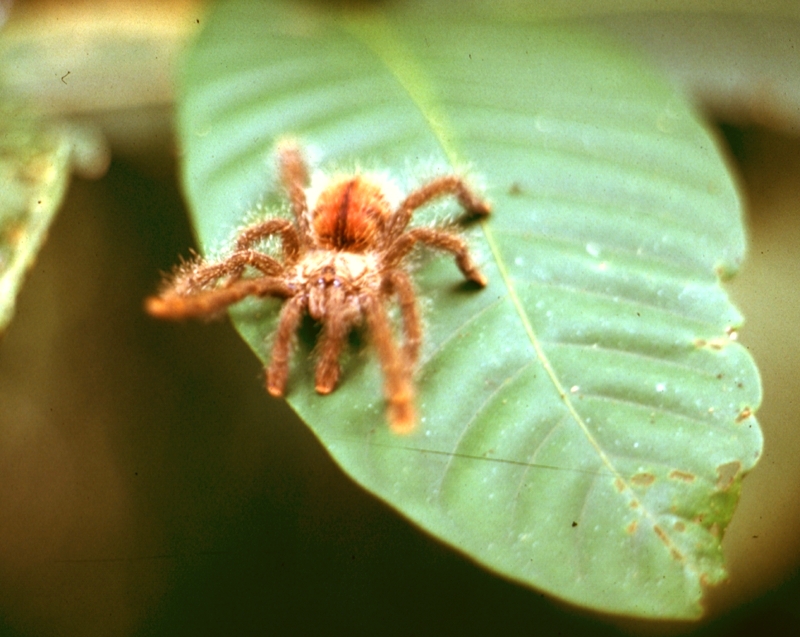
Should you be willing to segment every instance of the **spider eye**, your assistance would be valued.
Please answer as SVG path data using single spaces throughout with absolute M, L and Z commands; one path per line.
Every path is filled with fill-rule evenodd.
M 341 282 L 338 278 L 333 280 L 333 285 L 336 287 L 341 287 Z

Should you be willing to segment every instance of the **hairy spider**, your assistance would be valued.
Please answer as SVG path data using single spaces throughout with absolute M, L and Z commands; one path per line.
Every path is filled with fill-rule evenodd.
M 313 201 L 308 185 L 309 172 L 298 144 L 287 140 L 278 145 L 279 174 L 295 219 L 270 218 L 242 229 L 228 258 L 210 264 L 199 258 L 179 268 L 164 284 L 158 296 L 147 298 L 146 309 L 152 316 L 174 320 L 215 314 L 248 296 L 284 298 L 266 376 L 267 391 L 274 396 L 284 395 L 295 334 L 305 312 L 322 325 L 314 385 L 319 394 L 328 394 L 336 387 L 340 374 L 338 359 L 350 330 L 365 322 L 383 369 L 390 427 L 397 433 L 409 433 L 416 423 L 412 377 L 423 334 L 413 282 L 404 267 L 404 259 L 418 242 L 452 254 L 464 277 L 483 287 L 488 282 L 473 261 L 463 238 L 448 230 L 434 227 L 407 227 L 414 211 L 432 200 L 447 195 L 454 196 L 469 215 L 484 216 L 490 212 L 490 205 L 476 195 L 461 178 L 451 175 L 436 177 L 407 195 L 394 210 L 380 181 L 360 173 L 330 180 Z M 404 342 L 401 348 L 397 346 L 386 306 L 394 298 L 399 305 Z M 260 241 L 275 234 L 281 238 L 282 261 L 254 248 Z

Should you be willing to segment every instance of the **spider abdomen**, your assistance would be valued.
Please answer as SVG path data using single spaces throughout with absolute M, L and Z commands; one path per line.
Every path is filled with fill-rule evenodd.
M 376 238 L 382 231 L 386 222 L 392 214 L 392 208 L 384 194 L 384 189 L 378 184 L 359 174 L 331 183 L 319 194 L 313 212 L 313 228 L 320 246 L 330 249 L 362 252 L 374 244 Z

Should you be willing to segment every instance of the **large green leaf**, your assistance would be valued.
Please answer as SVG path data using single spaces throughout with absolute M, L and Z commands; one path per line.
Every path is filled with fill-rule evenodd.
M 750 356 L 732 338 L 742 319 L 720 287 L 719 276 L 733 274 L 743 256 L 744 240 L 739 199 L 713 139 L 685 102 L 640 62 L 587 33 L 556 25 L 522 25 L 465 11 L 434 14 L 436 3 L 394 3 L 338 12 L 302 3 L 240 1 L 219 4 L 186 61 L 179 114 L 185 185 L 203 248 L 222 249 L 261 200 L 272 214 L 283 214 L 273 174 L 274 141 L 287 133 L 301 137 L 315 151 L 322 167 L 382 166 L 410 184 L 437 168 L 470 171 L 494 204 L 493 218 L 468 234 L 491 282 L 484 291 L 468 290 L 450 259 L 425 258 L 415 275 L 426 304 L 426 343 L 417 377 L 421 426 L 409 437 L 394 436 L 385 424 L 380 371 L 371 350 L 354 345 L 339 389 L 325 398 L 313 392 L 312 338 L 302 339 L 291 377 L 288 399 L 346 473 L 424 528 L 489 568 L 563 599 L 607 612 L 653 617 L 697 617 L 703 587 L 725 577 L 720 541 L 737 502 L 742 479 L 760 456 L 761 433 L 752 413 L 761 401 L 759 379 Z M 263 359 L 279 303 L 248 301 L 233 310 L 238 329 Z

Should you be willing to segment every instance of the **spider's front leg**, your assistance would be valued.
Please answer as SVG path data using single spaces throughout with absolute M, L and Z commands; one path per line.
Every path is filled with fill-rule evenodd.
M 176 320 L 216 314 L 232 304 L 250 295 L 265 296 L 286 296 L 289 291 L 282 279 L 276 276 L 282 273 L 283 266 L 270 256 L 250 250 L 245 250 L 235 253 L 222 262 L 210 264 L 195 263 L 183 267 L 164 288 L 158 296 L 150 297 L 145 301 L 145 308 L 148 313 L 158 318 Z M 238 279 L 238 274 L 248 265 L 259 270 L 263 276 L 259 278 L 242 280 Z M 230 278 L 221 287 L 213 287 L 216 282 L 225 277 Z
M 316 369 L 315 382 L 315 388 L 318 393 L 325 395 L 333 391 L 337 385 L 340 375 L 339 359 L 348 334 L 354 322 L 351 312 L 343 307 L 336 307 L 329 310 L 324 320 L 322 332 L 319 343 L 319 356 Z
M 410 364 L 398 349 L 395 343 L 389 319 L 379 296 L 374 293 L 362 297 L 361 302 L 372 341 L 377 352 L 385 377 L 384 390 L 388 404 L 388 418 L 391 429 L 398 434 L 409 434 L 416 426 L 416 417 L 414 405 L 414 395 Z
M 298 261 L 301 255 L 300 239 L 297 230 L 290 220 L 279 218 L 272 218 L 252 225 L 241 231 L 236 240 L 236 252 L 248 251 L 259 241 L 277 234 L 281 236 L 284 265 L 288 266 L 293 265 Z
M 417 361 L 422 340 L 422 326 L 416 296 L 412 282 L 409 276 L 401 270 L 392 270 L 385 276 L 386 294 L 396 294 L 401 315 L 405 340 L 403 351 L 408 366 L 413 369 Z
M 289 372 L 289 361 L 294 345 L 296 334 L 307 305 L 307 298 L 302 294 L 294 294 L 284 305 L 281 311 L 272 349 L 270 362 L 267 368 L 266 379 L 266 389 L 273 396 L 280 397 L 284 395 Z

